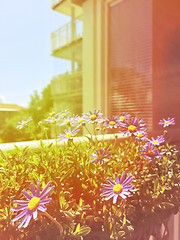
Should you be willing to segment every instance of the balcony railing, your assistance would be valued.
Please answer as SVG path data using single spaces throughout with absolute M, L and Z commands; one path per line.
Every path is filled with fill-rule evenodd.
M 82 71 L 77 71 L 73 73 L 67 73 L 57 76 L 53 77 L 52 81 L 51 82 L 51 90 L 52 96 L 61 96 L 63 97 L 78 96 L 82 94 Z
M 52 52 L 69 44 L 82 38 L 83 26 L 82 17 L 78 18 L 75 19 L 75 20 L 68 23 L 54 32 L 52 33 L 51 38 L 51 48 Z

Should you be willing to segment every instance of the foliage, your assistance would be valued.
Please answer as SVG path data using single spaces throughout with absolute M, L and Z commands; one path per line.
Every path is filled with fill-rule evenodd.
M 49 84 L 45 87 L 41 93 L 41 97 L 36 90 L 35 92 L 34 90 L 34 94 L 30 96 L 30 102 L 28 106 L 28 110 L 29 116 L 31 116 L 35 123 L 36 124 L 38 124 L 42 119 L 47 117 L 48 113 L 52 111 L 53 103 L 53 101 L 51 95 L 51 85 Z
M 155 147 L 162 154 L 162 158 L 158 158 L 154 161 L 148 161 L 141 153 L 146 141 L 135 141 L 135 136 L 131 134 L 126 141 L 120 140 L 116 137 L 109 142 L 98 142 L 96 138 L 88 137 L 90 141 L 74 143 L 71 139 L 63 147 L 41 144 L 41 148 L 35 150 L 16 148 L 6 153 L 1 152 L 0 165 L 0 222 L 1 226 L 0 231 L 0 239 L 6 240 L 13 239 L 40 239 L 47 240 L 64 239 L 73 240 L 77 239 L 94 240 L 94 239 L 101 240 L 111 239 L 144 240 L 153 233 L 158 240 L 159 229 L 163 223 L 166 230 L 168 220 L 171 214 L 177 213 L 180 201 L 179 174 L 179 161 L 176 155 L 176 147 L 166 144 Z M 13 206 L 13 200 L 22 199 L 22 189 L 28 190 L 31 182 L 36 185 L 37 180 L 41 181 L 43 188 L 49 180 L 56 186 L 51 195 L 53 200 L 48 204 L 48 213 L 55 218 L 63 227 L 64 233 L 63 238 L 60 237 L 56 225 L 42 215 L 40 215 L 36 221 L 32 220 L 27 228 L 22 230 L 17 230 L 17 223 L 12 223 L 11 219 L 15 216 L 10 210 Z M 132 183 L 135 187 L 131 190 L 131 194 L 125 199 L 118 197 L 117 203 L 113 204 L 112 199 L 106 201 L 100 194 L 101 184 L 107 184 L 106 178 L 108 177 L 113 180 L 115 171 L 120 176 L 124 171 L 128 177 L 131 173 L 134 178 Z M 102 163 L 98 162 L 97 164 L 90 162 L 92 154 L 99 149 L 109 149 L 111 156 Z M 164 236 L 168 237 L 165 231 Z M 80 127 L 88 127 L 84 125 Z
M 22 119 L 27 118 L 29 114 L 28 114 L 26 110 L 24 110 L 17 113 L 17 114 L 10 118 L 6 118 L 4 123 L 0 132 L 0 136 L 2 140 L 3 143 L 12 142 L 19 142 L 28 140 L 32 140 L 31 133 L 32 132 L 29 128 L 25 128 L 20 131 L 16 128 L 18 124 Z M 34 126 L 33 127 L 34 129 Z
M 41 119 L 47 117 L 49 112 L 51 112 L 53 107 L 53 104 L 51 96 L 51 88 L 50 84 L 42 90 L 41 95 L 38 94 L 37 91 L 34 91 L 34 94 L 30 96 L 31 98 L 28 107 L 24 110 L 19 112 L 14 116 L 10 118 L 6 118 L 1 130 L 0 133 L 1 142 L 5 143 L 10 142 L 18 142 L 30 140 L 33 140 L 35 135 L 36 135 L 36 139 L 40 139 L 42 137 L 41 132 L 42 132 L 42 128 L 40 127 L 36 127 Z M 20 131 L 16 128 L 18 124 L 18 122 L 22 121 L 22 119 L 27 119 L 30 115 L 33 119 L 34 125 L 31 124 L 30 128 L 25 128 Z M 49 129 L 47 133 L 49 137 L 50 135 L 50 131 Z

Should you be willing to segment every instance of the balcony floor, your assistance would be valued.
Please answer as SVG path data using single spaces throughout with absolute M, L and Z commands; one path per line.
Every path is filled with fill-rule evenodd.
M 70 60 L 74 59 L 74 61 L 81 62 L 82 62 L 82 38 L 79 38 L 79 39 L 72 42 L 60 48 L 56 49 L 52 52 L 52 56 L 59 58 L 61 58 L 65 59 Z

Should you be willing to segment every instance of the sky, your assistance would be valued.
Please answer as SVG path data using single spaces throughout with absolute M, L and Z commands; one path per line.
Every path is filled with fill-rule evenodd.
M 4 100 L 5 103 L 12 103 L 27 107 L 30 101 L 30 97 L 36 89 L 40 93 L 50 82 L 54 74 L 58 72 L 58 69 L 54 70 L 54 65 L 57 67 L 56 61 L 61 62 L 61 68 L 59 70 L 59 74 L 66 71 L 67 65 L 65 61 L 62 61 L 51 56 L 51 41 L 50 43 L 51 32 L 56 30 L 66 23 L 70 21 L 70 17 L 55 11 L 51 10 L 51 0 L 33 0 L 29 1 L 21 0 L 0 0 L 0 101 Z

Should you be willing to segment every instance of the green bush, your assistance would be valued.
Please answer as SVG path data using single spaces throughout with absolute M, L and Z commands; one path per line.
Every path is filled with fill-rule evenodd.
M 163 156 L 150 161 L 142 154 L 147 140 L 139 141 L 135 141 L 135 134 L 131 134 L 126 141 L 120 141 L 116 136 L 110 142 L 98 142 L 96 138 L 89 136 L 89 140 L 85 142 L 74 143 L 72 139 L 68 139 L 67 144 L 61 147 L 51 145 L 47 146 L 41 142 L 41 148 L 35 150 L 16 148 L 6 153 L 1 152 L 0 165 L 0 182 L 1 186 L 0 191 L 0 239 L 26 239 L 30 240 L 41 239 L 45 240 L 66 239 L 104 240 L 109 239 L 148 239 L 151 233 L 158 239 L 159 230 L 162 223 L 164 224 L 166 231 L 168 220 L 171 214 L 177 213 L 180 201 L 179 174 L 179 161 L 176 155 L 176 148 L 167 144 L 153 147 Z M 42 214 L 38 213 L 38 218 L 36 221 L 32 220 L 27 228 L 23 229 L 17 230 L 18 223 L 11 221 L 17 215 L 9 210 L 13 208 L 13 200 L 24 199 L 21 193 L 22 189 L 29 190 L 30 183 L 37 184 L 37 180 L 41 180 L 43 189 L 47 182 L 51 181 L 55 187 L 51 194 L 52 200 L 47 206 L 47 212 L 61 224 L 63 228 L 63 238 L 59 233 L 57 226 Z M 112 199 L 106 200 L 101 195 L 101 184 L 108 184 L 106 178 L 114 179 L 115 171 L 120 177 L 124 171 L 127 178 L 131 173 L 134 178 L 132 182 L 134 186 L 130 191 L 130 195 L 125 199 L 118 196 L 117 202 L 114 205 Z M 100 161 L 96 164 L 90 161 L 92 156 L 102 149 L 106 150 L 111 154 L 101 164 Z M 80 127 L 86 127 L 85 124 Z

